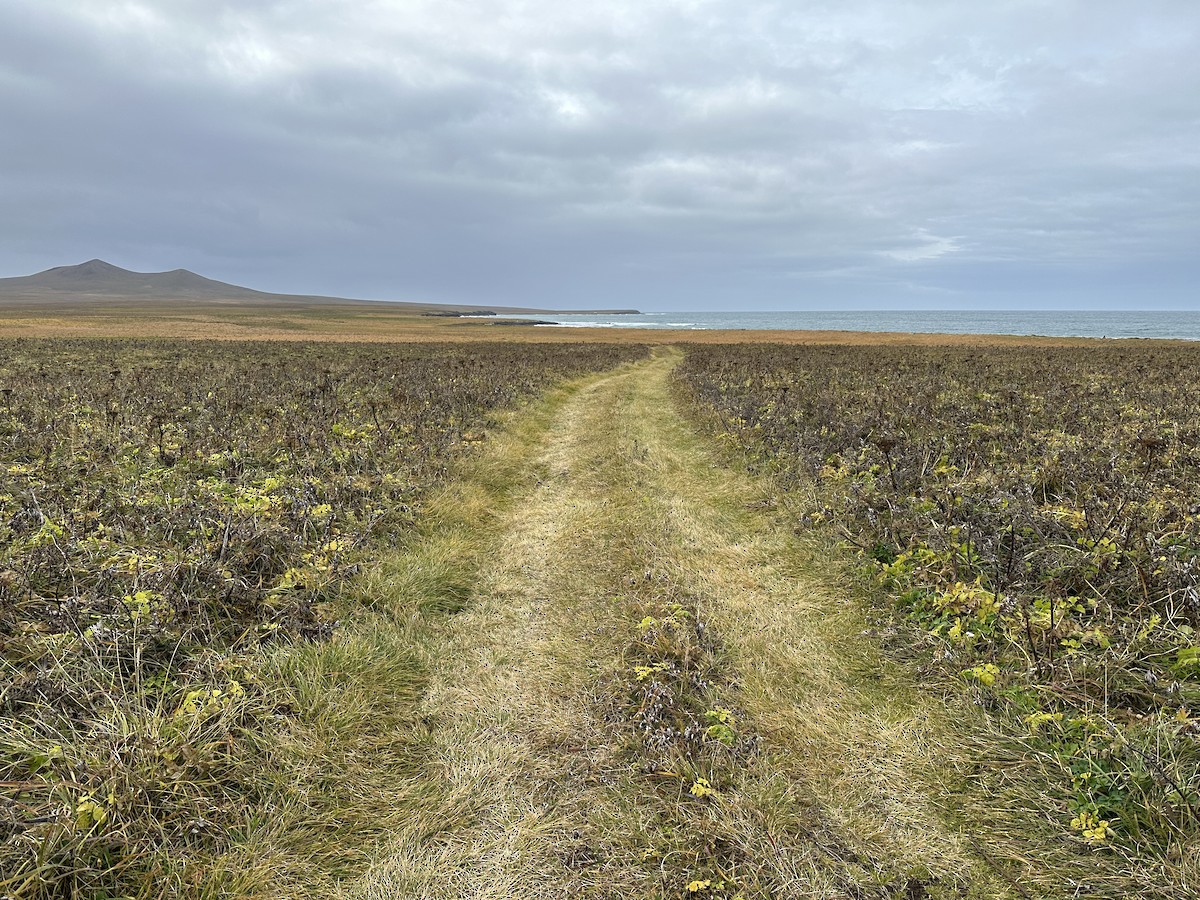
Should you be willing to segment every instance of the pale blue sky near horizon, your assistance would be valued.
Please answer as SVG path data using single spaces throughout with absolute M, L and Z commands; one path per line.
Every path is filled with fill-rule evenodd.
M 1200 309 L 1200 5 L 1190 0 L 998 0 L 984 5 L 951 0 L 622 0 L 582 5 L 535 0 L 5 0 L 0 12 L 0 277 L 99 258 L 139 272 L 182 268 L 261 290 L 449 303 L 660 310 L 945 309 Z

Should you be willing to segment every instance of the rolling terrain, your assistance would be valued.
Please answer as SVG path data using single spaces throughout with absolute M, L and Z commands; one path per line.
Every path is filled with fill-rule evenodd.
M 32 275 L 0 278 L 0 308 L 29 308 L 33 310 L 73 310 L 82 312 L 90 308 L 148 304 L 155 306 L 185 305 L 193 309 L 210 305 L 274 309 L 293 307 L 334 307 L 344 312 L 356 306 L 365 306 L 375 310 L 396 308 L 411 314 L 434 313 L 459 314 L 477 312 L 504 313 L 550 313 L 563 311 L 501 306 L 474 306 L 394 301 L 387 302 L 312 295 L 282 294 L 260 291 L 207 278 L 185 269 L 148 273 L 128 271 L 98 258 L 80 264 L 55 267 Z M 635 312 L 631 310 L 572 310 L 576 312 Z
M 0 847 L 1 897 L 216 896 L 379 898 L 814 898 L 852 900 L 1197 897 L 1196 660 L 1190 589 L 1195 568 L 1194 447 L 1187 378 L 1150 373 L 1194 371 L 1187 348 L 1144 343 L 1041 354 L 1056 341 L 866 335 L 829 349 L 838 336 L 786 335 L 792 346 L 637 346 L 623 334 L 588 333 L 591 344 L 551 346 L 580 331 L 503 329 L 504 343 L 419 344 L 412 337 L 479 336 L 479 320 L 410 316 L 407 331 L 389 320 L 375 345 L 11 339 L 0 381 L 5 446 L 0 580 L 0 643 L 13 687 L 0 687 Z M 239 318 L 235 302 L 213 320 L 227 335 L 304 320 L 339 341 L 367 326 L 351 315 Z M 975 501 L 1004 484 L 984 463 L 1020 479 L 995 505 Z M 1004 542 L 988 543 L 986 514 L 1005 512 Z M 912 553 L 900 528 L 929 524 Z M 1014 468 L 1014 448 L 1036 447 L 1028 464 Z M 940 429 L 929 452 L 915 423 Z M 1010 568 L 1003 592 L 984 588 Z M 1005 568 L 985 563 L 999 546 Z

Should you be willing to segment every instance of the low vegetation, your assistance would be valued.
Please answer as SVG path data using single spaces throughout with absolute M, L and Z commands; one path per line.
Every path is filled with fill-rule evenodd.
M 429 511 L 437 519 L 449 494 L 477 499 L 478 476 L 508 472 L 515 485 L 467 539 L 420 544 L 473 569 L 470 594 L 430 648 L 412 763 L 387 797 L 400 814 L 366 875 L 346 885 L 344 896 L 360 898 L 724 898 L 730 900 L 813 898 L 984 900 L 1012 896 L 963 842 L 945 811 L 957 791 L 939 747 L 956 722 L 937 699 L 924 696 L 862 636 L 862 618 L 831 585 L 829 560 L 809 535 L 795 536 L 772 498 L 775 484 L 717 464 L 710 439 L 696 432 L 671 400 L 669 374 L 683 354 L 658 351 L 648 360 L 585 380 L 553 396 L 481 454 Z M 480 534 L 490 543 L 482 554 L 471 548 Z M 409 572 L 423 561 L 406 559 L 398 569 Z
M 0 342 L 0 898 L 302 895 L 538 896 L 787 897 L 1193 896 L 1200 879 L 1200 538 L 1200 350 L 1179 344 L 1112 344 L 1087 347 L 699 344 L 551 392 L 476 454 L 498 412 L 562 380 L 644 356 L 642 347 L 546 343 L 366 344 L 22 340 Z M 676 390 L 762 478 L 721 467 L 669 397 Z M 873 612 L 846 598 L 845 557 L 858 583 L 882 601 Z
M 964 682 L 1007 730 L 1005 747 L 988 746 L 979 777 L 989 784 L 999 830 L 1005 802 L 1038 808 L 1064 835 L 1046 853 L 1098 860 L 1132 880 L 1078 882 L 1098 895 L 1143 890 L 1174 896 L 1200 872 L 1200 497 L 1200 349 L 1182 345 L 1115 345 L 1045 351 L 1029 348 L 717 346 L 693 348 L 676 376 L 682 392 L 716 416 L 717 426 L 749 460 L 812 492 L 799 529 L 831 529 L 857 553 L 861 570 L 890 597 L 901 617 L 918 628 L 927 672 L 941 671 Z M 1064 879 L 1089 867 L 1064 863 Z
M 0 896 L 160 896 L 163 891 L 234 893 L 240 875 L 224 853 L 270 827 L 287 790 L 294 805 L 314 804 L 302 785 L 279 783 L 279 741 L 313 709 L 298 708 L 304 695 L 335 719 L 357 714 L 319 693 L 288 690 L 277 677 L 288 664 L 267 663 L 274 649 L 327 640 L 339 627 L 344 579 L 412 532 L 425 492 L 445 476 L 449 461 L 481 442 L 491 413 L 568 376 L 616 364 L 643 351 L 603 345 L 339 345 L 52 340 L 3 342 L 0 351 Z

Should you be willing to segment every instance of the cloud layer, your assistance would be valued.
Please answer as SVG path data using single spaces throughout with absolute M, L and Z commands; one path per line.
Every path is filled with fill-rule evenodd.
M 624 0 L 578 5 L 546 0 L 8 0 L 0 18 L 0 275 L 100 257 L 133 269 L 187 268 L 261 289 L 453 302 L 670 308 L 1200 306 L 1200 6 L 1188 0 L 1134 4 L 1112 0 L 1000 0 L 984 5 L 945 0 Z

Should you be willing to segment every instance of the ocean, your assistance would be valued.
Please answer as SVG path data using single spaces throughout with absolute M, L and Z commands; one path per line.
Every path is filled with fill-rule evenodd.
M 808 330 L 1064 336 L 1124 338 L 1160 338 L 1200 340 L 1200 311 L 970 311 L 892 311 L 654 312 L 635 315 L 544 315 L 527 317 L 552 320 L 564 326 L 610 328 L 641 328 L 695 330 L 722 329 Z

